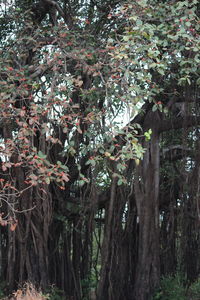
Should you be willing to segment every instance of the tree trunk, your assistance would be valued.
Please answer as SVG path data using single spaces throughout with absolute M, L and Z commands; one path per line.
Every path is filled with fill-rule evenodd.
M 112 225 L 114 209 L 114 205 L 116 198 L 116 194 L 117 178 L 113 176 L 113 180 L 112 182 L 110 200 L 107 212 L 105 217 L 106 221 L 104 233 L 104 237 L 102 247 L 102 251 L 101 255 L 102 259 L 102 263 L 100 277 L 97 290 L 97 299 L 99 300 L 108 299 L 106 300 L 111 300 L 110 296 L 109 295 L 109 277 L 110 267 L 111 249 L 112 229 Z
M 156 117 L 156 113 L 150 113 L 153 115 L 148 120 L 146 128 L 152 128 L 152 136 L 150 142 L 144 142 L 145 151 L 144 158 L 136 169 L 135 192 L 139 226 L 139 237 L 138 254 L 134 292 L 134 300 L 149 300 L 154 290 L 159 284 L 160 267 L 159 258 L 159 205 L 158 201 L 159 189 L 159 134 L 155 124 Z M 147 125 L 151 123 L 151 127 Z

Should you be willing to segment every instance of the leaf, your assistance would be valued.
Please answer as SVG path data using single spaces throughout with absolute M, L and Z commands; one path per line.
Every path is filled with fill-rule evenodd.
M 115 159 L 115 157 L 114 156 L 110 156 L 109 159 L 114 161 Z
M 29 177 L 30 178 L 34 180 L 37 180 L 38 178 L 39 177 L 34 174 L 30 174 Z
M 111 155 L 111 153 L 107 152 L 106 152 L 103 154 L 107 157 L 110 157 Z
M 161 75 L 165 75 L 165 71 L 163 69 L 159 68 L 158 67 L 158 71 Z
M 143 21 L 139 19 L 136 20 L 136 25 L 139 26 L 143 25 Z
M 12 166 L 10 162 L 6 162 L 4 165 L 6 166 L 4 167 L 11 168 Z
M 140 160 L 139 159 L 135 159 L 136 166 L 138 166 L 140 162 Z
M 158 108 L 156 104 L 154 104 L 152 108 L 152 111 L 155 112 Z
M 66 127 L 63 128 L 63 133 L 67 133 L 68 132 L 68 128 Z
M 86 182 L 84 180 L 80 180 L 79 182 L 79 186 L 82 187 Z
M 189 85 L 191 85 L 191 81 L 189 77 L 186 78 L 186 79 Z
M 20 116 L 23 117 L 26 115 L 26 111 L 24 110 L 20 110 Z
M 123 40 L 126 42 L 130 40 L 131 37 L 129 36 L 123 36 Z
M 46 184 L 50 185 L 48 184 L 50 184 L 50 179 L 51 178 L 47 177 L 45 179 Z
M 5 171 L 7 170 L 6 166 L 3 164 L 2 165 L 2 170 Z
M 191 22 L 187 21 L 185 24 L 186 26 L 190 27 L 191 26 Z
M 77 130 L 81 135 L 83 133 L 79 125 L 77 128 Z
M 96 161 L 94 159 L 90 159 L 84 164 L 88 165 L 92 164 L 90 165 L 94 166 L 96 165 Z
M 69 178 L 67 174 L 65 173 L 62 174 L 62 179 L 66 182 L 70 181 L 69 180 Z
M 144 134 L 146 141 L 149 141 L 151 139 L 152 129 L 149 129 L 148 131 L 144 133 Z
M 18 223 L 16 221 L 14 224 L 13 222 L 10 226 L 10 230 L 12 231 L 15 231 Z
M 38 154 L 39 157 L 43 159 L 45 159 L 47 157 L 43 152 L 39 151 Z
M 78 78 L 74 79 L 74 82 L 75 86 L 79 87 L 79 88 L 83 85 L 83 81 L 80 76 Z
M 69 170 L 69 168 L 65 165 L 61 165 L 60 167 L 64 170 Z
M 123 180 L 120 178 L 119 178 L 117 183 L 118 185 L 119 186 L 123 184 Z

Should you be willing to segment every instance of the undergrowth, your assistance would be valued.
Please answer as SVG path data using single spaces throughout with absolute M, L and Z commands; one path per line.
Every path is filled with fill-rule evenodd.
M 11 295 L 6 297 L 4 293 L 3 288 L 0 287 L 0 299 L 3 300 L 65 300 L 63 291 L 59 290 L 58 288 L 54 286 L 50 286 L 48 290 L 44 293 L 43 293 L 35 288 L 33 284 L 27 283 L 21 288 L 17 288 L 19 289 Z
M 23 286 L 25 287 L 20 288 L 10 296 L 8 297 L 1 298 L 1 300 L 48 300 L 49 298 L 44 295 L 39 291 L 37 291 L 35 287 L 31 284 L 28 284 L 28 283 Z
M 200 279 L 199 279 L 190 285 L 188 287 L 187 281 L 179 274 L 174 275 L 176 276 L 170 276 L 164 277 L 161 281 L 160 289 L 156 292 L 153 298 L 153 300 L 199 300 L 200 298 Z

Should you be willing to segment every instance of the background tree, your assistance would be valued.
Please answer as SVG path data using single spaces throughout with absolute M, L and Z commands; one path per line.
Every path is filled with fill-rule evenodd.
M 199 40 L 199 6 L 198 1 L 139 1 L 128 2 L 116 1 L 44 1 L 15 1 L 2 3 L 0 24 L 1 44 L 0 72 L 1 88 L 1 121 L 0 125 L 1 141 L 1 239 L 0 244 L 1 278 L 7 281 L 9 291 L 14 289 L 18 284 L 28 280 L 45 289 L 52 283 L 64 291 L 67 299 L 89 299 L 91 290 L 95 287 L 97 299 L 133 299 L 148 300 L 159 285 L 161 275 L 173 274 L 181 270 L 186 276 L 188 283 L 199 277 L 199 140 Z M 126 126 L 122 119 L 127 119 Z

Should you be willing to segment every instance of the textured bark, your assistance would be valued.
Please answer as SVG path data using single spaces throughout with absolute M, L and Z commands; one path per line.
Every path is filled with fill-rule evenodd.
M 134 290 L 134 299 L 149 300 L 152 293 L 159 284 L 160 271 L 159 256 L 159 203 L 158 199 L 159 193 L 159 134 L 156 125 L 157 117 L 155 113 L 151 113 L 146 120 L 146 126 L 152 128 L 152 137 L 150 142 L 144 142 L 144 146 L 146 150 L 143 161 L 139 165 L 136 170 L 135 191 L 135 195 L 137 207 L 139 228 L 138 254 L 136 274 Z
M 102 260 L 102 264 L 101 268 L 100 279 L 98 284 L 97 295 L 97 299 L 100 300 L 104 299 L 108 299 L 112 300 L 111 295 L 109 295 L 109 281 L 110 263 L 109 265 L 111 252 L 112 251 L 110 245 L 112 237 L 112 225 L 114 209 L 114 205 L 116 198 L 116 193 L 117 179 L 118 178 L 114 177 L 112 183 L 110 196 L 110 200 L 108 205 L 108 209 L 106 217 L 106 222 L 105 226 L 104 237 L 102 247 L 102 254 L 101 252 Z

